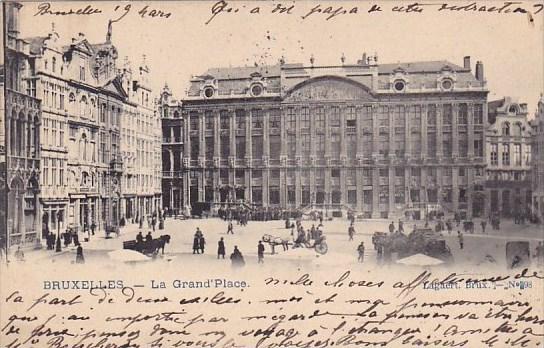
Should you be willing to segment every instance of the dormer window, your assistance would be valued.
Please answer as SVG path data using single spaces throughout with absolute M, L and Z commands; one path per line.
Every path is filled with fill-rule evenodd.
M 508 112 L 511 114 L 517 114 L 517 112 L 518 110 L 516 105 L 511 105 L 509 108 Z
M 393 84 L 393 87 L 396 92 L 401 92 L 405 90 L 406 88 L 406 82 L 403 80 L 395 80 Z
M 445 91 L 449 91 L 452 90 L 453 86 L 453 81 L 451 79 L 447 78 L 441 81 L 441 89 Z
M 257 83 L 256 83 L 252 85 L 250 89 L 251 95 L 256 97 L 262 95 L 263 91 L 263 87 L 261 84 Z
M 214 96 L 215 92 L 214 88 L 212 86 L 208 86 L 204 88 L 203 92 L 205 97 L 208 98 L 212 98 Z

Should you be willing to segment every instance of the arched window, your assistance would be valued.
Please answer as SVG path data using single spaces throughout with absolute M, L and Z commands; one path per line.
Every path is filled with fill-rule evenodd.
M 84 171 L 81 176 L 81 186 L 86 187 L 88 187 L 89 183 L 89 177 L 88 173 Z
M 503 122 L 502 127 L 502 135 L 506 136 L 510 136 L 510 123 L 508 122 Z
M 94 114 L 95 108 L 96 106 L 95 101 L 92 97 L 90 100 L 91 101 L 90 106 L 89 114 L 91 119 L 94 119 Z
M 75 103 L 76 99 L 74 93 L 70 93 L 69 96 L 69 102 L 70 104 Z
M 84 161 L 87 161 L 87 145 L 88 141 L 86 135 L 84 134 L 82 134 L 80 141 L 80 149 L 79 154 Z
M 44 60 L 44 70 L 47 70 L 48 68 L 48 61 L 46 60 Z
M 55 73 L 56 71 L 56 59 L 54 56 L 52 59 L 52 72 Z

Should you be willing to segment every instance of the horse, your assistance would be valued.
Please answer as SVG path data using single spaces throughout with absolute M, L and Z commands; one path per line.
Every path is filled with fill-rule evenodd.
M 169 243 L 170 241 L 170 235 L 161 235 L 160 237 L 151 241 L 151 244 L 148 249 L 151 253 L 156 254 L 160 250 L 162 250 L 162 254 L 164 255 L 164 251 L 165 245 Z

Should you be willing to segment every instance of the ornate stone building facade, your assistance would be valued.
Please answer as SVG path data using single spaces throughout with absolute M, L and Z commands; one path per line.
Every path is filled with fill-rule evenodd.
M 418 219 L 439 206 L 447 212 L 458 211 L 470 216 L 484 214 L 483 188 L 485 160 L 484 129 L 487 119 L 487 91 L 482 62 L 477 62 L 475 74 L 471 73 L 470 58 L 466 57 L 462 67 L 445 61 L 436 61 L 378 65 L 376 57 L 365 56 L 355 64 L 346 64 L 344 58 L 339 66 L 315 66 L 312 57 L 310 65 L 280 63 L 273 66 L 210 69 L 192 80 L 186 97 L 182 100 L 181 121 L 173 121 L 172 127 L 181 127 L 183 146 L 163 146 L 163 156 L 170 157 L 170 171 L 185 184 L 180 205 L 198 201 L 221 203 L 242 200 L 267 207 L 337 210 L 353 209 L 368 217 L 387 218 L 409 214 Z M 163 137 L 172 137 L 172 130 L 164 123 Z M 178 165 L 179 171 L 174 170 L 178 157 L 182 158 Z
M 531 152 L 532 130 L 527 118 L 527 104 L 517 102 L 508 97 L 488 103 L 488 121 L 489 125 L 486 131 L 487 163 L 486 174 L 486 199 L 487 211 L 497 212 L 506 217 L 511 217 L 521 212 L 525 213 L 530 211 L 532 197 L 531 182 Z
M 544 96 L 541 94 L 538 104 L 537 109 L 533 123 L 533 129 L 532 148 L 533 152 L 532 161 L 532 167 L 533 169 L 532 174 L 533 204 L 534 213 L 539 217 L 541 223 L 544 222 Z
M 53 27 L 47 36 L 26 39 L 30 44 L 30 63 L 34 71 L 28 82 L 28 90 L 44 104 L 44 116 L 41 128 L 41 179 L 42 233 L 62 231 L 69 226 L 79 226 L 80 231 L 94 224 L 99 229 L 119 226 L 122 220 L 135 218 L 137 210 L 142 214 L 150 214 L 160 206 L 160 145 L 158 120 L 147 84 L 141 83 L 149 72 L 147 66 L 141 66 L 139 75 L 133 76 L 126 62 L 124 70 L 117 66 L 118 52 L 111 40 L 111 26 L 105 42 L 93 44 L 81 32 L 67 44 L 63 43 Z M 139 163 L 140 156 L 144 157 L 144 148 L 148 155 L 157 154 L 151 161 Z M 145 137 L 151 144 L 140 142 Z
M 40 145 L 41 103 L 28 88 L 27 80 L 35 72 L 30 60 L 30 44 L 19 37 L 19 11 L 22 5 L 14 2 L 3 3 L 6 18 L 4 33 L 6 37 L 5 66 L 5 125 L 6 129 L 5 142 L 7 197 L 7 225 L 6 234 L 7 246 L 16 245 L 31 245 L 40 239 L 40 219 L 39 190 L 40 166 Z

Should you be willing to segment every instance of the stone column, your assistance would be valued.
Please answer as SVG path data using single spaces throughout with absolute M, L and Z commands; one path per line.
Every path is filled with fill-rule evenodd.
M 298 208 L 301 204 L 301 169 L 300 165 L 302 161 L 301 136 L 301 120 L 300 122 L 301 108 L 296 107 L 295 110 L 296 123 L 295 132 L 296 147 L 295 156 L 296 161 L 295 180 L 295 206 Z
M 459 167 L 452 167 L 452 195 L 453 207 L 454 211 L 458 211 L 459 207 L 459 175 L 458 177 L 459 171 Z
M 427 132 L 428 132 L 427 125 L 428 120 L 427 117 L 427 105 L 425 105 L 427 104 L 421 105 L 421 127 L 420 125 L 421 133 L 420 132 L 421 140 L 421 154 L 423 161 L 427 158 L 428 153 Z
M 357 200 L 357 206 L 356 208 L 358 212 L 361 212 L 363 209 L 363 171 L 361 167 L 357 167 L 356 172 L 356 180 Z
M 372 192 L 373 197 L 372 200 L 372 218 L 379 218 L 380 216 L 379 205 L 379 191 L 380 187 L 379 182 L 379 168 L 375 167 L 372 170 L 372 187 L 373 185 Z
M 442 108 L 442 104 L 437 104 L 435 105 L 436 109 L 436 137 L 437 135 L 436 145 L 437 159 L 439 163 L 442 161 L 443 155 L 442 132 L 443 132 Z
M 475 154 L 474 143 L 475 138 L 474 129 L 474 121 L 473 117 L 474 113 L 474 104 L 470 103 L 467 107 L 468 117 L 468 128 L 467 132 L 468 140 L 468 158 L 470 159 L 474 158 Z M 484 144 L 481 145 L 484 146 Z M 468 181 L 471 182 L 473 181 Z
M 452 157 L 455 158 L 459 158 L 459 139 L 458 124 L 458 120 L 459 104 L 456 103 L 452 105 L 452 130 L 451 128 L 452 136 Z
M 415 109 L 414 105 L 404 105 L 405 125 L 405 158 L 408 159 L 412 158 L 412 145 L 411 141 L 412 137 L 411 131 L 412 123 L 412 118 L 414 114 L 415 116 Z
M 373 104 L 372 107 L 372 127 L 373 131 L 372 142 L 372 155 L 373 157 L 377 157 L 379 153 L 379 131 L 378 118 L 379 108 L 377 104 Z

